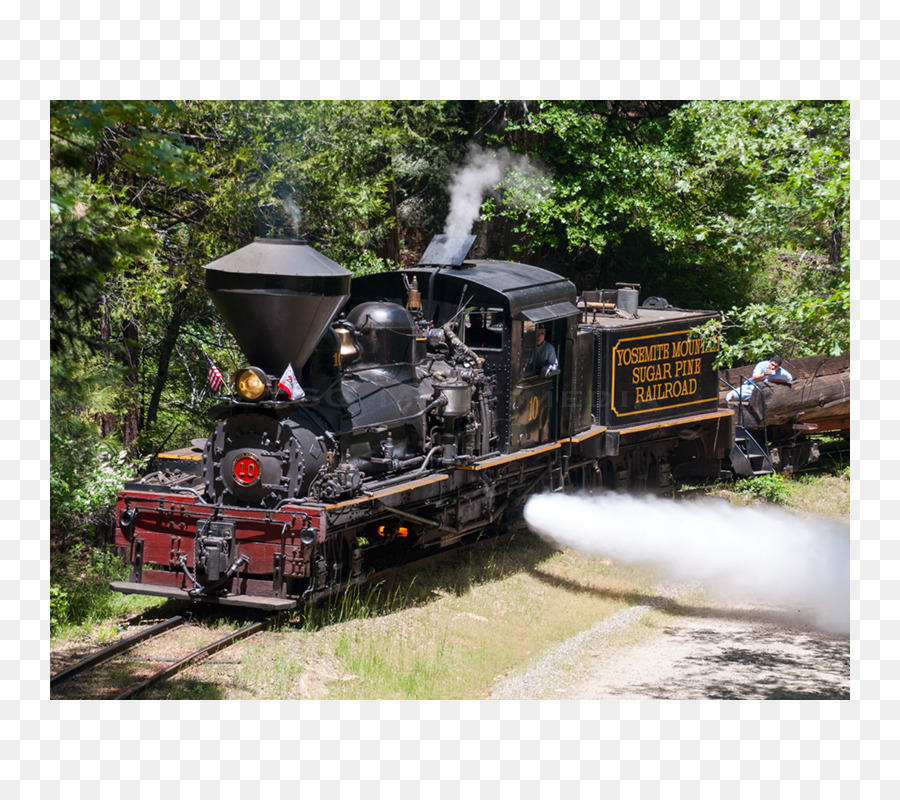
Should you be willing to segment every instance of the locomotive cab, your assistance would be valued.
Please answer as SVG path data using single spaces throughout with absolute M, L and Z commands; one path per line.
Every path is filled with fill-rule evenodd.
M 421 305 L 420 318 L 434 329 L 451 328 L 463 343 L 481 360 L 481 367 L 493 384 L 493 400 L 496 409 L 492 449 L 504 454 L 526 449 L 554 440 L 562 433 L 585 427 L 583 415 L 576 420 L 563 403 L 575 384 L 572 349 L 579 310 L 576 305 L 576 289 L 569 280 L 541 268 L 516 262 L 467 258 L 474 237 L 452 240 L 445 236 L 435 236 L 416 268 L 361 277 L 354 280 L 354 290 L 362 297 L 379 297 L 402 304 L 413 281 L 419 288 Z M 555 350 L 559 368 L 550 375 L 540 375 L 528 366 L 537 342 L 537 329 L 542 326 Z

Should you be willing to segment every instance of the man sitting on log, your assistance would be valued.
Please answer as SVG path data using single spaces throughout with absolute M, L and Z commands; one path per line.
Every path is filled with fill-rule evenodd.
M 790 384 L 793 379 L 791 374 L 781 366 L 783 361 L 780 355 L 774 355 L 769 359 L 758 362 L 753 369 L 752 381 L 771 382 L 785 384 Z M 756 386 L 748 381 L 744 381 L 738 389 L 728 393 L 725 401 L 742 400 L 749 400 Z

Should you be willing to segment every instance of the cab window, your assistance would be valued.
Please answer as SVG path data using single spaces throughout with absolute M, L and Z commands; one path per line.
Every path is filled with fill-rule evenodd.
M 502 309 L 486 307 L 474 307 L 467 310 L 465 318 L 463 340 L 466 345 L 474 349 L 485 350 L 499 350 L 503 348 L 504 324 L 504 314 Z

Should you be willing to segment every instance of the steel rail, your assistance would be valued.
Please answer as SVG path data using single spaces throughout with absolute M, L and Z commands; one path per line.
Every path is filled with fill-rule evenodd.
M 148 639 L 159 635 L 185 622 L 186 618 L 182 616 L 175 616 L 146 630 L 132 635 L 82 659 L 52 676 L 50 680 L 51 688 L 94 666 L 98 665 Z
M 137 685 L 118 695 L 115 699 L 122 700 L 130 698 L 161 680 L 171 677 L 186 668 L 205 655 L 210 655 L 223 649 L 238 641 L 265 630 L 268 626 L 272 617 L 253 623 L 230 634 L 188 655 L 156 673 Z

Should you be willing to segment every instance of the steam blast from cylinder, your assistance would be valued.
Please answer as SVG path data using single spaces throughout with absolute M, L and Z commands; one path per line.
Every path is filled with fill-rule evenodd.
M 805 520 L 777 510 L 748 509 L 726 505 L 644 498 L 610 493 L 594 497 L 548 494 L 531 497 L 525 508 L 525 519 L 531 529 L 551 543 L 627 563 L 653 566 L 672 581 L 700 581 L 718 596 L 751 598 L 775 603 L 798 613 L 799 619 L 830 632 L 849 634 L 850 578 L 850 549 L 848 533 L 826 520 Z

